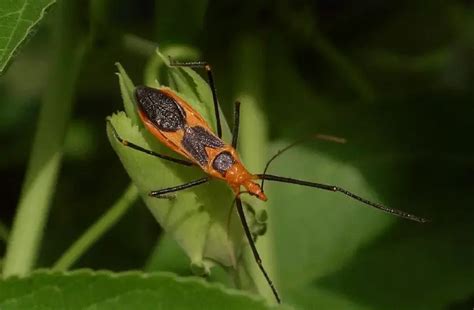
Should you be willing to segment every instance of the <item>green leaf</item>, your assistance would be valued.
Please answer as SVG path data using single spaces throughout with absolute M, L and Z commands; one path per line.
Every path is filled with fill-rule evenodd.
M 265 184 L 272 210 L 271 225 L 277 227 L 275 231 L 275 246 L 280 274 L 280 288 L 285 289 L 293 289 L 305 286 L 316 279 L 336 270 L 346 263 L 356 252 L 361 246 L 366 244 L 385 230 L 395 219 L 377 210 L 368 207 L 342 194 L 324 191 L 296 185 L 271 183 L 267 181 Z M 373 201 L 378 201 L 377 197 L 359 172 L 349 165 L 336 161 L 308 148 L 296 147 L 275 161 L 269 173 L 323 183 L 338 185 Z M 288 144 L 278 143 L 274 147 L 275 152 Z
M 135 107 L 134 94 L 135 86 L 130 78 L 127 74 L 124 69 L 120 63 L 116 63 L 118 71 L 117 75 L 119 79 L 119 84 L 121 92 L 123 103 L 124 101 L 124 108 L 127 115 L 132 121 L 132 123 L 137 125 L 141 128 L 144 128 L 141 122 L 137 111 Z
M 241 107 L 238 150 L 242 160 L 248 170 L 253 173 L 262 172 L 268 159 L 269 139 L 267 112 L 263 110 L 262 105 L 265 101 L 265 90 L 268 85 L 266 81 L 266 54 L 267 46 L 255 36 L 245 36 L 232 42 L 229 48 L 233 51 L 232 63 L 227 70 L 227 78 L 220 81 L 232 84 L 233 94 L 232 99 L 242 101 Z M 247 195 L 241 198 L 245 201 L 250 203 L 256 212 L 257 218 L 264 215 L 269 218 L 268 225 L 265 225 L 265 235 L 258 239 L 258 250 L 266 270 L 278 290 L 281 288 L 277 277 L 278 273 L 277 258 L 274 254 L 274 244 L 279 241 L 275 239 L 274 230 L 279 228 L 272 224 L 272 209 L 268 204 Z M 255 284 L 259 292 L 269 300 L 275 299 L 268 283 L 254 260 L 253 254 L 248 252 L 246 256 L 246 264 L 240 274 L 247 274 L 254 278 Z M 285 300 L 285 296 L 280 296 Z M 252 199 L 251 201 L 245 199 Z
M 152 251 L 146 264 L 144 270 L 148 272 L 161 271 L 169 271 L 180 275 L 184 275 L 189 274 L 189 265 L 188 260 L 184 252 L 179 246 L 174 239 L 172 239 L 170 234 L 164 234 L 158 241 L 153 251 Z
M 352 299 L 342 294 L 340 294 L 311 285 L 306 287 L 296 289 L 290 292 L 287 292 L 287 302 L 301 309 L 318 309 L 323 310 L 340 309 L 363 310 L 372 309 L 357 300 L 358 299 Z
M 402 221 L 386 235 L 375 243 L 361 251 L 344 267 L 318 281 L 318 286 L 360 302 L 374 309 L 448 309 L 455 303 L 465 301 L 466 306 L 474 291 L 474 249 L 466 245 L 472 244 L 472 219 L 474 215 L 472 209 L 461 212 L 446 212 L 446 207 L 455 201 L 457 205 L 470 205 L 473 196 L 467 191 L 451 192 L 450 187 L 436 194 L 437 201 L 433 202 L 422 195 L 409 199 L 410 203 L 419 207 L 431 207 L 436 204 L 442 207 L 431 223 L 421 224 Z M 425 195 L 432 196 L 431 191 Z M 455 188 L 457 184 L 450 185 Z
M 113 135 L 109 124 L 108 129 L 109 139 L 132 180 L 136 185 L 146 204 L 162 227 L 171 234 L 190 259 L 194 270 L 198 270 L 202 273 L 209 273 L 210 269 L 216 262 L 226 267 L 236 268 L 244 245 L 242 229 L 237 217 L 233 216 L 228 230 L 227 222 L 229 213 L 234 197 L 228 186 L 222 182 L 214 181 L 176 194 L 176 198 L 171 200 L 163 199 L 158 199 L 148 196 L 149 191 L 177 185 L 185 183 L 205 175 L 198 167 L 184 167 L 175 163 L 168 162 L 137 151 L 122 145 Z M 156 152 L 176 157 L 180 157 L 160 143 L 145 130 L 141 131 L 137 125 L 122 112 L 109 117 L 110 122 L 122 138 Z M 202 114 L 204 118 L 213 122 L 214 118 L 210 108 L 198 108 L 202 106 L 212 106 L 212 98 L 209 91 L 198 91 L 206 88 L 206 82 L 197 75 L 189 76 L 182 70 L 170 68 L 181 79 L 191 78 L 195 88 L 188 88 L 177 94 L 185 99 Z M 122 87 L 122 98 L 133 98 L 128 88 Z M 126 111 L 131 110 L 127 106 L 131 101 L 125 100 Z M 227 125 L 223 122 L 224 130 L 229 132 Z M 253 220 L 249 213 L 249 222 L 252 226 Z M 203 100 L 197 102 L 196 97 Z M 122 80 L 126 79 L 124 75 Z
M 176 91 L 178 91 L 187 101 L 196 103 L 193 106 L 199 114 L 203 116 L 213 130 L 216 131 L 216 126 L 215 115 L 211 90 L 208 84 L 197 72 L 190 68 L 186 67 L 179 67 L 169 68 L 170 63 L 168 56 L 170 56 L 176 59 L 177 53 L 186 54 L 191 54 L 191 52 L 183 48 L 179 49 L 171 47 L 166 49 L 162 54 L 158 49 L 154 58 L 153 68 L 159 69 L 164 64 L 167 68 L 168 76 L 170 83 Z M 231 135 L 229 127 L 224 117 L 221 112 L 220 116 L 223 132 L 224 141 L 230 141 Z
M 249 296 L 236 290 L 226 289 L 221 285 L 207 283 L 201 279 L 193 278 L 180 278 L 169 273 L 157 273 L 145 274 L 137 272 L 115 273 L 105 271 L 95 272 L 88 270 L 80 270 L 66 273 L 38 272 L 26 278 L 10 278 L 0 281 L 0 309 L 7 309 L 148 309 L 189 309 L 199 307 L 210 309 L 222 309 L 223 305 L 228 309 L 269 309 L 270 307 L 261 299 Z
M 197 59 L 199 56 L 199 51 L 187 45 L 173 45 L 165 48 L 162 54 L 159 50 L 155 50 L 155 54 L 149 59 L 147 64 L 144 70 L 144 80 L 145 84 L 151 87 L 157 87 L 160 85 L 159 81 L 157 77 L 157 72 L 160 72 L 161 67 L 169 67 L 169 60 L 163 54 L 171 56 L 175 59 L 187 59 L 185 60 Z
M 9 230 L 5 224 L 1 221 L 0 222 L 0 240 L 7 242 L 8 240 L 9 234 Z
M 30 0 L 6 0 L 1 2 L 0 7 L 0 74 L 4 72 L 8 63 L 18 51 L 19 48 L 34 31 L 35 26 L 42 20 L 48 8 L 56 2 L 55 0 L 38 0 L 34 1 Z

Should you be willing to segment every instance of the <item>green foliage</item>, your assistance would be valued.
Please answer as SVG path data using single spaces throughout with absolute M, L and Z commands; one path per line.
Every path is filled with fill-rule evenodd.
M 5 242 L 9 241 L 8 240 L 8 237 L 9 233 L 7 228 L 0 220 L 0 239 Z
M 15 0 L 5 0 L 0 5 L 0 75 L 5 71 L 6 67 L 20 47 L 32 34 L 34 32 L 37 25 L 43 18 L 48 8 L 56 2 L 55 0 L 38 0 L 40 1 L 24 0 L 17 1 Z
M 26 309 L 30 308 L 41 309 L 180 309 L 188 309 L 202 307 L 209 309 L 222 309 L 222 305 L 226 304 L 226 309 L 269 309 L 270 307 L 263 301 L 235 290 L 226 289 L 221 285 L 209 284 L 200 279 L 180 278 L 167 273 L 153 273 L 145 275 L 138 272 L 119 273 L 103 272 L 96 272 L 85 270 L 80 270 L 68 273 L 37 272 L 26 278 L 10 278 L 0 281 L 0 309 Z
M 224 120 L 232 120 L 232 102 L 242 101 L 239 153 L 251 172 L 260 173 L 267 159 L 290 142 L 316 132 L 345 137 L 349 143 L 341 145 L 315 141 L 296 147 L 276 160 L 269 170 L 273 174 L 338 185 L 372 200 L 433 220 L 424 225 L 398 219 L 360 204 L 343 195 L 292 185 L 265 182 L 268 203 L 250 201 L 258 217 L 268 214 L 266 235 L 258 237 L 257 248 L 285 304 L 301 309 L 467 309 L 473 306 L 474 274 L 472 179 L 474 148 L 469 135 L 473 130 L 474 64 L 472 60 L 474 24 L 472 5 L 465 1 L 363 1 L 354 6 L 346 1 L 309 1 L 287 2 L 158 0 L 122 1 L 60 1 L 49 18 L 43 18 L 53 1 L 4 1 L 0 2 L 0 85 L 2 205 L 0 209 L 0 263 L 2 276 L 23 273 L 25 277 L 0 280 L 0 308 L 65 308 L 64 302 L 76 301 L 72 308 L 88 303 L 89 308 L 226 307 L 243 309 L 269 307 L 261 301 L 222 287 L 237 287 L 263 296 L 270 303 L 273 299 L 245 245 L 237 217 L 233 214 L 230 240 L 225 225 L 233 195 L 221 181 L 177 194 L 175 201 L 150 199 L 147 191 L 172 186 L 203 176 L 199 169 L 182 167 L 126 148 L 104 132 L 104 117 L 118 111 L 109 118 L 121 136 L 133 142 L 171 156 L 180 156 L 160 145 L 142 126 L 137 115 L 133 98 L 134 82 L 151 86 L 169 85 L 195 106 L 214 128 L 212 101 L 202 73 L 189 69 L 168 69 L 168 54 L 179 60 L 208 60 L 213 67 Z M 50 272 L 53 267 L 63 270 L 73 267 L 110 271 Z M 39 34 L 19 54 L 19 47 L 31 37 L 36 28 Z M 228 126 L 224 126 L 224 141 L 231 141 Z M 203 280 L 189 279 L 192 274 L 207 274 Z M 116 61 L 118 65 L 119 84 L 113 73 Z M 32 272 L 41 266 L 49 269 L 43 273 Z M 155 271 L 175 272 L 179 277 Z M 163 55 L 154 53 L 158 45 Z
M 356 201 L 351 200 L 342 194 L 322 191 L 293 185 L 281 184 L 271 184 L 267 181 L 268 194 L 270 198 L 273 218 L 271 222 L 279 228 L 275 233 L 277 242 L 275 248 L 281 269 L 280 276 L 286 280 L 280 284 L 284 289 L 301 288 L 330 273 L 337 270 L 342 266 L 363 246 L 381 234 L 395 220 L 391 216 L 369 208 Z M 362 196 L 377 202 L 377 197 L 357 169 L 346 164 L 331 159 L 324 155 L 302 147 L 297 147 L 277 160 L 269 173 L 276 172 L 280 175 L 288 175 L 302 179 L 318 181 L 324 180 L 326 184 L 336 184 Z M 274 150 L 285 147 L 287 143 L 274 144 Z M 318 144 L 327 142 L 313 142 Z M 292 254 L 288 255 L 289 248 Z
M 92 226 L 67 250 L 55 264 L 53 267 L 54 270 L 58 270 L 60 271 L 69 269 L 77 260 L 82 255 L 104 234 L 119 220 L 121 219 L 131 206 L 133 206 L 133 202 L 138 198 L 138 190 L 132 183 L 124 192 L 124 193 L 112 207 Z
M 3 271 L 5 275 L 20 275 L 28 273 L 34 266 L 43 235 L 44 227 L 56 184 L 58 173 L 61 163 L 65 133 L 69 123 L 74 101 L 74 92 L 76 80 L 80 70 L 87 45 L 85 33 L 81 27 L 81 20 L 74 12 L 82 7 L 79 3 L 63 1 L 59 6 L 58 15 L 56 22 L 56 34 L 54 42 L 55 50 L 49 83 L 42 99 L 41 112 L 34 133 L 34 142 L 19 200 L 9 242 Z M 29 7 L 25 1 L 24 9 Z M 25 21 L 21 18 L 20 25 Z M 13 12 L 13 16 L 19 12 Z

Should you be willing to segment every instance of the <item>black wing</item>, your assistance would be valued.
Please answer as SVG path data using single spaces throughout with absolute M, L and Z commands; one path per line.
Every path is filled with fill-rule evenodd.
M 154 124 L 161 130 L 167 132 L 175 132 L 185 127 L 186 123 L 186 113 L 174 99 L 158 89 L 142 86 L 140 86 L 135 89 L 135 96 L 139 107 Z
M 199 164 L 203 166 L 207 165 L 208 161 L 208 156 L 206 152 L 205 147 L 216 148 L 224 147 L 224 143 L 218 138 L 204 128 L 200 126 L 196 126 L 194 127 L 186 127 L 184 137 L 182 141 L 182 145 Z

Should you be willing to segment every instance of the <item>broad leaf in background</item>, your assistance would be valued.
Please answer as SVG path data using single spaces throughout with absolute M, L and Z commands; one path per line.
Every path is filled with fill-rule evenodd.
M 271 224 L 277 228 L 275 232 L 276 248 L 280 273 L 280 287 L 285 290 L 301 288 L 321 277 L 336 270 L 346 263 L 356 252 L 358 248 L 377 237 L 387 227 L 394 222 L 394 218 L 375 209 L 366 206 L 340 193 L 329 192 L 296 185 L 266 182 L 266 188 L 273 213 L 273 220 Z M 296 147 L 276 160 L 270 169 L 269 173 L 323 183 L 337 185 L 369 199 L 378 202 L 378 198 L 366 182 L 359 171 L 349 165 L 337 161 L 304 147 Z M 282 142 L 273 146 L 275 151 L 288 145 Z
M 0 74 L 2 74 L 9 62 L 18 51 L 19 47 L 33 34 L 35 26 L 43 19 L 47 9 L 57 1 L 54 0 L 5 0 L 0 3 Z
M 470 194 L 460 192 L 453 196 L 453 190 L 437 193 L 437 203 L 446 208 L 431 223 L 419 224 L 402 221 L 387 234 L 360 252 L 343 268 L 319 280 L 316 284 L 323 289 L 359 302 L 374 309 L 447 309 L 451 304 L 459 302 L 472 303 L 472 292 L 474 288 L 474 250 L 472 246 L 472 235 L 465 232 L 472 227 L 473 210 L 459 213 L 452 207 L 454 201 L 460 205 L 468 205 L 473 201 Z M 420 193 L 420 197 L 410 201 L 413 205 L 422 206 L 433 205 L 424 195 Z M 451 184 L 454 189 L 458 184 Z M 364 285 L 359 284 L 362 280 Z
M 337 309 L 364 310 L 369 310 L 373 308 L 367 306 L 355 299 L 334 292 L 330 290 L 326 290 L 312 285 L 305 287 L 296 289 L 287 293 L 287 302 L 292 305 L 293 305 L 298 309 L 307 309 L 330 310 Z
M 145 275 L 137 272 L 118 273 L 106 272 L 95 272 L 87 270 L 80 270 L 66 273 L 38 272 L 28 277 L 22 278 L 10 278 L 0 281 L 0 309 L 147 309 L 189 309 L 199 307 L 207 309 L 222 309 L 223 304 L 228 309 L 267 309 L 271 308 L 264 301 L 236 290 L 228 289 L 218 284 L 210 284 L 201 279 L 193 278 L 180 278 L 169 273 L 154 273 Z
M 171 236 L 170 234 L 163 234 L 158 241 L 155 247 L 151 253 L 148 259 L 144 269 L 146 272 L 165 271 L 172 272 L 181 275 L 190 275 L 189 265 L 189 261 L 186 256 L 181 247 L 177 243 Z
M 439 136 L 432 135 L 447 116 L 431 112 L 422 127 L 417 116 L 422 114 L 425 104 L 432 107 L 431 111 L 439 111 L 445 108 L 449 98 L 446 94 L 436 95 L 423 93 L 412 98 L 394 99 L 389 95 L 380 99 L 380 108 L 363 109 L 364 113 L 352 113 L 358 109 L 348 105 L 341 108 L 336 101 L 326 100 L 310 87 L 286 61 L 281 61 L 278 66 L 273 66 L 271 77 L 285 76 L 284 84 L 276 77 L 269 82 L 276 83 L 275 89 L 280 89 L 284 86 L 294 92 L 276 92 L 272 98 L 272 113 L 274 128 L 281 135 L 290 130 L 305 132 L 314 130 L 343 135 L 350 143 L 341 147 L 334 158 L 350 158 L 372 182 L 372 187 L 380 189 L 389 205 L 432 219 L 431 223 L 421 224 L 394 218 L 398 222 L 375 239 L 358 245 L 355 252 L 342 263 L 335 259 L 335 268 L 317 276 L 309 289 L 318 289 L 373 309 L 444 309 L 455 303 L 472 304 L 472 293 L 474 289 L 474 254 L 472 236 L 472 195 L 467 194 L 466 188 L 472 188 L 464 182 L 472 162 L 472 151 L 457 132 L 463 132 L 471 124 L 460 116 L 466 111 L 451 112 L 450 117 L 460 121 L 449 125 L 449 129 L 438 134 L 446 137 L 443 143 L 439 143 Z M 307 238 L 314 236 L 314 241 L 341 229 L 347 225 L 346 221 L 359 222 L 359 218 L 342 217 L 329 228 L 318 218 L 327 214 L 318 212 L 308 230 L 312 232 L 305 236 L 295 221 L 284 227 L 295 227 L 298 236 L 311 243 Z M 315 260 L 327 256 L 327 251 L 346 250 L 343 244 L 332 243 L 316 252 Z M 311 115 L 311 121 L 306 120 L 289 127 L 287 123 L 299 115 Z M 321 175 L 321 171 L 315 171 L 313 176 L 307 176 L 312 180 L 335 183 Z M 277 109 L 291 100 L 299 103 L 299 109 Z M 288 293 L 292 301 L 298 300 L 300 287 L 296 286 Z M 314 199 L 322 195 L 337 195 L 316 190 L 306 199 Z M 351 182 L 340 179 L 338 184 L 356 192 Z M 353 238 L 359 231 L 348 227 L 345 238 Z M 282 268 L 285 274 L 300 266 L 286 264 Z M 321 164 L 315 161 L 307 161 L 307 169 Z M 278 160 L 292 166 L 285 156 Z M 293 284 L 283 278 L 282 285 Z M 293 171 L 291 176 L 300 176 L 299 171 Z M 280 241 L 289 244 L 288 236 Z M 317 224 L 322 230 L 316 234 Z M 396 125 L 390 120 L 401 120 Z M 378 127 L 368 126 L 372 121 Z M 275 165 L 274 172 L 281 173 Z M 358 205 L 359 210 L 368 208 Z M 283 55 L 276 55 L 283 59 L 287 58 Z M 378 200 L 368 194 L 369 199 Z M 302 205 L 292 206 L 299 209 Z M 289 258 L 283 260 L 289 263 Z
M 223 182 L 213 181 L 195 188 L 177 193 L 176 198 L 172 200 L 152 198 L 148 196 L 149 191 L 185 183 L 205 175 L 198 167 L 186 167 L 173 163 L 167 162 L 124 146 L 113 137 L 111 127 L 108 126 L 109 139 L 133 181 L 137 186 L 145 202 L 163 228 L 172 235 L 191 260 L 193 270 L 197 273 L 208 273 L 211 266 L 216 262 L 223 266 L 235 269 L 240 258 L 244 238 L 238 218 L 234 217 L 227 232 L 227 220 L 233 198 L 232 192 Z M 212 111 L 212 98 L 206 82 L 200 77 L 185 70 L 170 68 L 173 73 L 174 83 L 179 89 L 179 95 L 197 109 L 210 124 L 214 123 Z M 179 157 L 160 143 L 146 131 L 141 129 L 122 111 L 108 118 L 122 138 L 157 152 Z M 133 86 L 124 71 L 120 69 L 120 83 L 126 111 L 133 118 L 135 106 L 131 99 Z M 192 86 L 178 87 L 185 81 L 191 81 L 186 84 Z M 224 131 L 230 132 L 224 122 Z M 251 225 L 253 219 L 249 216 Z

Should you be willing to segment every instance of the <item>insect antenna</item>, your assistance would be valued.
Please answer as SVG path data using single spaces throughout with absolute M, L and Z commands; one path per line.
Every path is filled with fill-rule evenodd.
M 346 143 L 346 139 L 334 136 L 322 134 L 313 134 L 313 135 L 303 138 L 292 143 L 280 150 L 271 157 L 267 162 L 264 169 L 263 175 L 265 175 L 270 165 L 274 160 L 285 152 L 292 148 L 309 140 L 313 140 L 316 139 L 324 141 L 333 142 L 342 144 Z M 262 177 L 260 187 L 261 187 L 263 192 L 264 180 Z
M 429 222 L 429 220 L 421 217 L 416 216 L 411 214 L 397 209 L 389 208 L 383 205 L 378 203 L 372 202 L 353 193 L 340 187 L 336 186 L 313 182 L 278 176 L 267 174 L 256 174 L 257 178 L 264 180 L 267 180 L 279 182 L 299 185 L 321 189 L 334 192 L 339 192 L 351 198 L 361 202 L 367 205 L 393 215 L 410 220 L 422 223 Z

